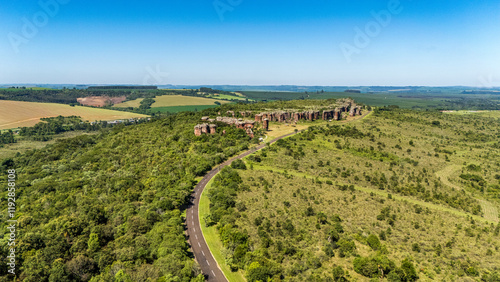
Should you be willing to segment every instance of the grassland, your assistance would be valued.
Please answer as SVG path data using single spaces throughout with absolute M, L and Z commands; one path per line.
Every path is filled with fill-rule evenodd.
M 241 246 L 227 244 L 224 261 L 246 270 L 245 274 L 267 273 L 271 277 L 281 276 L 283 281 L 327 281 L 332 278 L 332 268 L 340 266 L 345 280 L 364 281 L 370 278 L 356 266 L 360 258 L 387 259 L 395 263 L 392 279 L 402 261 L 411 261 L 421 281 L 474 281 L 478 280 L 497 281 L 500 262 L 500 244 L 498 214 L 500 207 L 500 124 L 494 115 L 453 114 L 382 109 L 363 119 L 351 123 L 333 122 L 326 125 L 322 122 L 300 134 L 278 142 L 246 159 L 246 170 L 237 170 L 243 181 L 235 194 L 233 208 L 223 216 L 218 227 L 228 234 L 248 234 L 248 247 L 246 255 L 241 260 Z M 291 126 L 272 124 L 270 135 L 292 130 Z M 382 243 L 375 247 L 371 245 L 375 239 Z M 375 268 L 374 276 L 388 275 L 381 273 Z
M 30 102 L 8 101 L 0 101 L 0 129 L 16 128 L 19 127 L 32 126 L 39 122 L 42 117 L 53 117 L 61 115 L 66 116 L 71 116 L 73 115 L 82 117 L 83 120 L 93 121 L 100 120 L 111 120 L 132 118 L 143 117 L 147 116 L 133 113 L 94 108 L 75 106 L 74 107 L 67 105 L 51 103 L 38 103 Z
M 446 112 L 446 114 L 457 115 L 471 115 L 484 117 L 493 118 L 500 118 L 500 111 L 453 111 L 451 112 Z
M 250 186 L 250 191 L 241 193 L 237 199 L 237 203 L 246 208 L 234 224 L 243 227 L 247 230 L 256 253 L 264 253 L 273 260 L 278 261 L 285 271 L 285 281 L 319 281 L 331 276 L 331 269 L 335 266 L 341 266 L 346 273 L 347 280 L 360 281 L 369 280 L 354 270 L 353 261 L 357 256 L 366 257 L 377 255 L 380 251 L 374 250 L 367 243 L 368 235 L 374 235 L 381 239 L 382 253 L 398 264 L 406 258 L 410 257 L 416 268 L 421 281 L 432 281 L 436 280 L 455 281 L 467 278 L 466 272 L 470 267 L 486 272 L 494 270 L 500 259 L 498 235 L 494 235 L 494 227 L 438 208 L 431 208 L 398 198 L 383 196 L 358 189 L 344 190 L 334 185 L 320 184 L 313 178 L 305 178 L 275 171 L 257 169 L 240 172 L 246 184 Z M 354 242 L 356 248 L 351 255 L 341 255 L 337 253 L 331 258 L 324 251 L 328 241 L 328 229 L 334 225 L 337 215 L 342 221 L 341 225 L 343 230 L 340 238 Z M 255 224 L 257 218 L 263 222 L 263 226 L 270 226 L 268 233 L 272 239 L 269 248 L 261 248 L 264 243 L 262 232 L 266 227 L 260 229 Z M 398 217 L 392 225 L 385 220 L 378 220 L 377 216 L 387 207 Z M 295 228 L 291 233 L 280 228 L 288 219 Z M 318 223 L 318 214 L 326 214 L 327 222 L 323 224 Z M 293 255 L 287 255 L 286 247 L 295 250 Z M 309 216 L 304 215 L 310 207 L 314 214 Z M 317 258 L 320 263 L 315 265 L 310 262 Z

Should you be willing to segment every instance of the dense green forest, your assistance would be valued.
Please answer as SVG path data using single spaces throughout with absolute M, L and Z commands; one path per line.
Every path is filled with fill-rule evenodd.
M 500 247 L 500 226 L 498 222 L 500 202 L 500 125 L 498 119 L 471 115 L 453 115 L 436 112 L 420 112 L 387 107 L 376 110 L 372 116 L 352 124 L 340 123 L 310 128 L 305 132 L 278 142 L 222 171 L 214 180 L 208 192 L 211 214 L 205 217 L 206 225 L 216 225 L 222 242 L 226 249 L 226 263 L 234 271 L 243 270 L 248 281 L 353 281 L 384 278 L 390 281 L 440 280 L 450 281 L 465 280 L 499 281 Z
M 148 277 L 152 281 L 202 281 L 203 277 L 190 254 L 184 233 L 182 211 L 196 182 L 196 177 L 201 176 L 215 165 L 249 146 L 250 140 L 245 131 L 220 124 L 221 131 L 226 129 L 226 134 L 194 137 L 193 127 L 205 113 L 184 113 L 147 123 L 127 127 L 119 125 L 95 135 L 85 135 L 60 141 L 43 149 L 30 151 L 16 158 L 3 161 L 2 178 L 6 180 L 8 168 L 15 168 L 17 173 L 16 200 L 19 234 L 17 240 L 17 260 L 18 278 L 24 281 L 146 281 Z M 5 261 L 8 252 L 7 237 L 2 236 L 0 280 L 10 282 Z M 8 231 L 3 220 L 2 234 Z M 1 214 L 6 214 L 5 205 Z

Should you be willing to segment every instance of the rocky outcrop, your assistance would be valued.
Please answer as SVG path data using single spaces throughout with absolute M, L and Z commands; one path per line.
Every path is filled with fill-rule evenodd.
M 216 127 L 218 127 L 214 124 L 208 124 L 204 123 L 206 124 L 199 124 L 194 127 L 194 133 L 196 136 L 200 136 L 203 134 L 215 134 L 216 132 Z
M 263 127 L 265 131 L 268 131 L 269 129 L 269 121 L 267 118 L 263 120 Z

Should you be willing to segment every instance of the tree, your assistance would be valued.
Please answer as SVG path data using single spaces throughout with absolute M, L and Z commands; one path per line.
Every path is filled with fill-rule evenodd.
M 52 264 L 51 270 L 50 271 L 49 282 L 54 282 L 65 281 L 69 280 L 67 276 L 67 274 L 65 270 L 65 265 L 63 260 L 61 259 L 56 259 Z
M 69 272 L 77 277 L 81 280 L 85 281 L 89 280 L 96 271 L 97 270 L 95 264 L 95 263 L 92 259 L 87 257 L 83 255 L 79 255 L 66 263 L 66 266 Z
M 332 268 L 333 277 L 334 281 L 346 281 L 346 280 L 344 276 L 345 273 L 342 267 L 334 265 L 333 270 Z
M 354 241 L 351 241 L 353 240 L 343 238 L 338 241 L 337 244 L 339 247 L 339 256 L 341 257 L 345 257 L 350 255 L 353 254 L 356 248 Z
M 418 278 L 418 276 L 414 266 L 412 262 L 407 258 L 405 259 L 404 259 L 401 265 L 401 269 L 404 274 L 402 278 L 401 276 L 402 281 L 416 281 Z
M 381 244 L 379 238 L 374 234 L 372 234 L 368 236 L 367 241 L 368 245 L 374 250 L 379 250 L 381 246 Z
M 97 251 L 100 247 L 99 238 L 98 239 L 98 234 L 94 233 L 91 233 L 90 236 L 88 243 L 88 248 L 91 253 L 93 253 Z
M 246 170 L 247 168 L 245 164 L 242 160 L 238 159 L 234 161 L 231 164 L 231 168 L 237 169 Z
M 249 265 L 249 266 L 246 273 L 246 277 L 249 282 L 266 281 L 267 281 L 267 279 L 271 277 L 271 276 L 267 267 L 261 266 L 259 262 L 255 261 Z

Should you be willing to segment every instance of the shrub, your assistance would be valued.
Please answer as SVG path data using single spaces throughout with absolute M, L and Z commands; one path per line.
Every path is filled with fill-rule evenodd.
M 239 169 L 246 170 L 247 168 L 245 164 L 242 160 L 238 159 L 239 160 L 236 160 L 231 163 L 231 167 L 235 169 Z
M 402 281 L 416 281 L 418 278 L 418 276 L 414 266 L 412 262 L 407 258 L 405 259 L 404 259 L 401 265 L 401 269 L 404 274 L 401 278 Z
M 418 243 L 414 243 L 412 246 L 412 250 L 416 252 L 420 252 L 421 251 L 420 247 Z
M 346 257 L 353 254 L 356 248 L 354 241 L 353 241 L 349 239 L 343 239 L 345 238 L 341 239 L 340 239 L 337 244 L 339 248 L 339 256 L 342 257 Z
M 379 276 L 383 273 L 378 273 L 382 270 L 384 275 L 388 274 L 392 271 L 396 269 L 395 263 L 386 257 L 387 256 L 379 255 L 378 256 L 368 257 L 359 257 L 355 258 L 353 262 L 354 270 L 358 273 L 366 277 L 374 278 Z
M 381 246 L 380 240 L 379 239 L 376 235 L 372 234 L 368 236 L 367 241 L 368 245 L 374 250 L 379 250 Z
M 343 281 L 345 280 L 344 273 L 345 275 L 343 268 L 340 266 L 338 266 L 334 265 L 332 270 L 333 276 L 334 281 Z
M 315 213 L 312 207 L 309 206 L 306 210 L 305 215 L 308 216 L 313 216 Z

